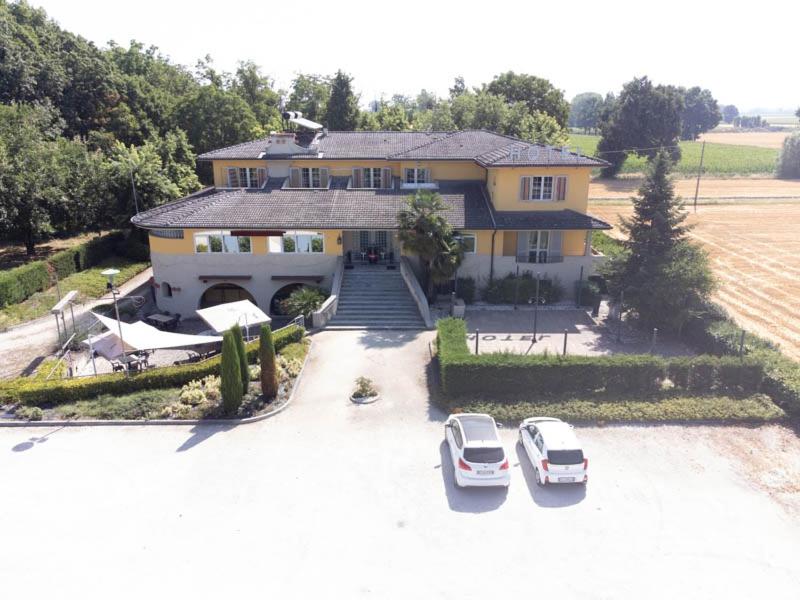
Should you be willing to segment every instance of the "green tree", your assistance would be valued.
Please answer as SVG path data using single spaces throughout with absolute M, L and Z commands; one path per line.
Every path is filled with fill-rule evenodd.
M 380 130 L 387 131 L 404 131 L 409 129 L 410 125 L 407 119 L 406 110 L 402 105 L 396 104 L 386 105 L 388 104 L 382 104 L 379 111 L 376 114 L 377 122 Z
M 2 146 L 5 165 L 0 174 L 0 230 L 5 238 L 23 242 L 28 255 L 34 255 L 36 243 L 53 232 L 53 217 L 64 197 L 62 186 L 65 175 L 64 168 L 59 156 L 57 138 L 60 126 L 53 111 L 43 107 L 16 105 L 0 106 L 0 146 Z
M 551 116 L 540 111 L 529 112 L 525 103 L 517 102 L 509 108 L 506 114 L 505 121 L 500 130 L 504 134 L 514 136 L 524 140 L 536 143 L 558 146 L 567 144 L 569 140 L 568 132 Z
M 696 86 L 688 89 L 678 88 L 683 97 L 683 109 L 681 115 L 681 140 L 696 140 L 700 134 L 710 130 L 718 125 L 722 117 L 718 104 L 709 90 Z
M 292 83 L 292 91 L 287 103 L 287 110 L 302 112 L 305 118 L 315 121 L 323 121 L 331 91 L 331 81 L 329 77 L 312 74 L 298 74 Z
M 352 131 L 357 128 L 359 115 L 358 100 L 352 89 L 352 77 L 339 70 L 334 77 L 331 84 L 331 91 L 325 114 L 325 121 L 328 128 L 332 130 L 343 131 Z
M 433 299 L 435 284 L 449 280 L 453 276 L 463 257 L 463 251 L 453 234 L 453 229 L 442 214 L 447 208 L 440 195 L 434 192 L 423 190 L 407 198 L 406 207 L 398 213 L 399 237 L 408 251 L 420 258 L 427 298 Z
M 357 129 L 360 131 L 376 131 L 380 129 L 380 124 L 378 120 L 377 113 L 370 110 L 365 111 L 361 111 L 359 115 L 359 121 Z
M 312 313 L 318 309 L 324 302 L 326 297 L 319 288 L 308 286 L 302 286 L 292 292 L 286 299 L 281 302 L 281 308 L 285 314 L 291 317 L 296 317 L 302 315 L 306 319 L 310 319 Z
M 555 119 L 562 128 L 566 128 L 570 109 L 569 105 L 565 99 L 562 91 L 554 87 L 548 80 L 532 75 L 509 71 L 496 76 L 484 89 L 491 94 L 501 96 L 510 104 L 517 102 L 524 102 L 527 106 L 530 113 L 539 111 L 549 115 Z
M 613 176 L 617 174 L 627 156 L 631 152 L 651 159 L 662 149 L 668 151 L 673 162 L 681 157 L 678 145 L 678 138 L 681 132 L 681 112 L 683 108 L 682 96 L 678 90 L 671 86 L 655 85 L 646 77 L 634 79 L 625 85 L 619 97 L 604 108 L 599 126 L 601 137 L 597 149 L 601 157 L 611 163 L 610 167 L 603 169 L 603 176 Z
M 777 177 L 791 179 L 800 179 L 800 132 L 796 132 L 784 139 L 782 148 L 778 162 L 777 171 Z
M 272 335 L 271 327 L 268 325 L 262 325 L 260 331 L 259 349 L 260 367 L 260 375 L 261 387 L 263 396 L 268 398 L 276 396 L 278 391 L 278 382 L 275 355 L 275 350 Z
M 250 378 L 249 375 L 249 368 L 244 339 L 241 328 L 239 325 L 234 325 L 229 329 L 234 339 L 239 360 L 239 364 L 242 382 L 242 391 L 246 394 L 248 390 Z
M 225 414 L 230 415 L 235 415 L 241 405 L 243 394 L 241 369 L 240 368 L 240 361 L 235 340 L 232 331 L 226 331 L 223 337 L 221 365 L 221 383 L 220 387 L 222 398 L 222 403 Z
M 449 93 L 451 100 L 465 93 L 467 89 L 465 82 L 464 77 L 459 75 L 460 76 L 455 77 L 453 86 L 449 89 Z
M 438 102 L 437 96 L 432 92 L 427 91 L 426 89 L 422 89 L 417 96 L 415 103 L 417 112 L 418 111 L 432 110 L 437 106 Z
M 727 105 L 722 108 L 722 115 L 724 122 L 729 124 L 733 123 L 734 119 L 739 116 L 739 112 L 738 108 L 734 105 Z
M 596 130 L 603 105 L 603 97 L 599 94 L 592 92 L 588 92 L 579 94 L 573 98 L 570 107 L 569 121 L 568 122 L 570 127 L 583 128 L 586 132 Z
M 688 228 L 684 223 L 687 216 L 681 200 L 675 197 L 673 184 L 670 178 L 671 162 L 666 152 L 658 152 L 651 162 L 644 181 L 634 202 L 634 216 L 622 220 L 621 229 L 628 237 L 623 243 L 624 251 L 611 259 L 605 268 L 611 291 L 619 298 L 624 291 L 625 306 L 633 311 L 642 326 L 679 332 L 690 316 L 700 311 L 715 285 L 705 252 L 686 238 Z
M 262 75 L 260 68 L 252 61 L 239 62 L 233 81 L 231 89 L 246 101 L 264 131 L 278 130 L 282 128 L 281 116 L 279 108 L 280 102 L 280 94 L 273 89 L 273 83 L 270 78 Z

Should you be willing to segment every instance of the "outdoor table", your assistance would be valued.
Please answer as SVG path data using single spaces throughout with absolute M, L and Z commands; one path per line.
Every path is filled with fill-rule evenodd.
M 127 366 L 128 370 L 138 370 L 141 364 L 141 359 L 134 355 L 125 355 L 118 358 L 119 362 Z
M 167 315 L 159 313 L 155 313 L 146 317 L 147 321 L 157 327 L 170 327 L 174 325 L 177 321 L 177 315 Z

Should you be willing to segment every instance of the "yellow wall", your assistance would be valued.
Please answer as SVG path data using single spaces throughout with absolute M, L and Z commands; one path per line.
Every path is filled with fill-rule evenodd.
M 565 256 L 583 256 L 585 247 L 586 232 L 581 230 L 569 230 L 563 231 L 562 242 L 562 254 Z M 517 251 L 517 231 L 498 231 L 495 246 L 495 256 L 515 256 Z
M 332 255 L 339 256 L 343 254 L 342 245 L 337 243 L 337 238 L 341 238 L 342 233 L 341 230 L 325 230 L 322 231 L 324 238 L 324 253 L 327 255 Z
M 485 170 L 472 161 L 405 161 L 401 162 L 380 160 L 330 160 L 330 161 L 314 159 L 315 160 L 296 160 L 291 163 L 291 167 L 307 167 L 328 168 L 331 175 L 338 176 L 351 176 L 353 168 L 380 167 L 390 167 L 394 176 L 399 177 L 403 176 L 405 168 L 430 168 L 432 180 L 485 180 Z
M 213 169 L 214 185 L 217 187 L 227 187 L 227 167 L 235 167 L 264 168 L 268 166 L 265 160 L 213 160 Z
M 587 212 L 589 180 L 591 172 L 591 168 L 567 167 L 531 168 L 490 168 L 487 185 L 493 204 L 497 210 L 555 210 L 570 209 L 583 213 Z M 566 200 L 562 202 L 548 201 L 520 201 L 520 179 L 524 176 L 568 176 Z
M 492 231 L 484 230 L 479 230 L 475 231 L 471 230 L 464 230 L 460 233 L 476 235 L 476 245 L 475 254 L 487 255 L 491 254 Z
M 194 254 L 194 234 L 215 230 L 184 229 L 184 239 L 172 239 L 149 236 L 150 248 L 152 252 L 172 254 Z M 342 246 L 337 243 L 337 239 L 341 234 L 341 230 L 323 230 L 325 254 L 338 256 L 342 254 Z M 268 253 L 268 238 L 264 236 L 251 236 L 251 250 L 253 255 L 263 255 Z
M 563 231 L 563 256 L 580 256 L 584 254 L 585 248 L 586 232 L 578 230 Z

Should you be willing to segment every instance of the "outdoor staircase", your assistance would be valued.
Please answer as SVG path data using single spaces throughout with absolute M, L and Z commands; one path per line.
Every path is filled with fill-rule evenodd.
M 382 265 L 359 265 L 352 269 L 345 269 L 336 314 L 327 324 L 327 329 L 426 329 L 425 323 L 420 314 L 417 306 L 401 274 L 399 265 L 394 269 L 388 269 Z

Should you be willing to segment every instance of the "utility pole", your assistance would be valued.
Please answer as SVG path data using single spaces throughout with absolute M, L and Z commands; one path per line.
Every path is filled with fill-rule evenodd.
M 695 195 L 694 198 L 694 212 L 697 213 L 697 206 L 699 191 L 700 181 L 703 168 L 704 157 L 705 141 L 703 141 L 701 147 L 701 154 L 700 161 L 697 178 Z

